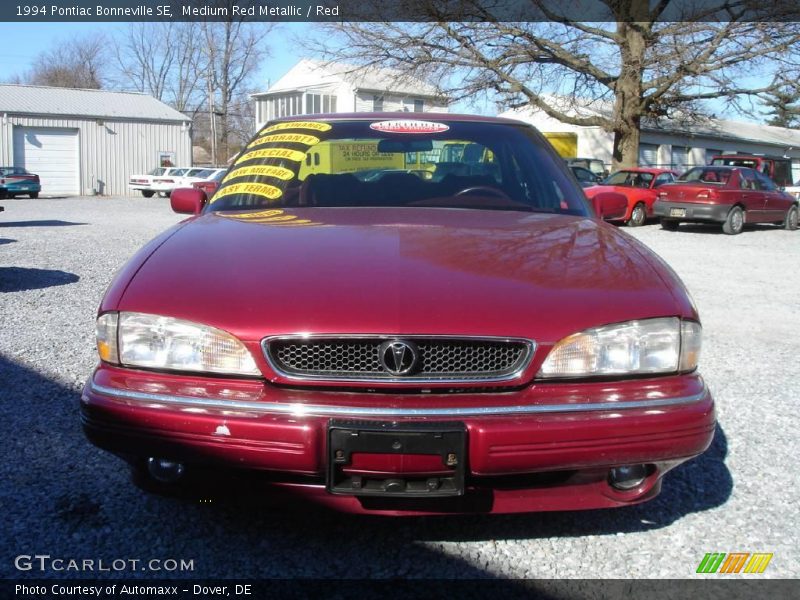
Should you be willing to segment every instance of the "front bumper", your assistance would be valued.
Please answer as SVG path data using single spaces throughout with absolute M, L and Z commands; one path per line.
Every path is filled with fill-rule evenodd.
M 717 204 L 693 202 L 676 202 L 657 200 L 653 206 L 653 214 L 657 217 L 677 220 L 682 221 L 707 222 L 717 222 L 722 223 L 726 221 L 731 206 L 726 204 Z M 675 209 L 684 211 L 683 216 L 674 216 L 671 209 Z
M 713 400 L 699 375 L 675 376 L 620 382 L 536 384 L 517 391 L 497 393 L 419 394 L 364 393 L 284 389 L 258 382 L 166 375 L 101 366 L 87 383 L 81 398 L 82 425 L 91 442 L 125 457 L 164 457 L 192 464 L 272 471 L 276 490 L 346 511 L 393 514 L 426 514 L 438 512 L 520 512 L 611 507 L 644 501 L 657 495 L 664 472 L 704 451 L 712 441 L 715 424 Z M 327 425 L 333 417 L 400 422 L 462 421 L 467 432 L 467 487 L 465 495 L 452 501 L 429 499 L 424 503 L 394 498 L 387 504 L 354 496 L 334 496 L 325 491 Z M 628 464 L 649 464 L 651 476 L 635 490 L 619 491 L 608 485 L 608 468 Z M 537 480 L 532 474 L 560 475 Z

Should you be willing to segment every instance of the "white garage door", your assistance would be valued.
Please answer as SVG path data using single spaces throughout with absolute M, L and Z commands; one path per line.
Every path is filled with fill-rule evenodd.
M 14 127 L 14 160 L 15 166 L 23 167 L 32 173 L 39 175 L 42 187 L 41 195 L 78 195 L 80 191 L 78 130 L 40 127 Z

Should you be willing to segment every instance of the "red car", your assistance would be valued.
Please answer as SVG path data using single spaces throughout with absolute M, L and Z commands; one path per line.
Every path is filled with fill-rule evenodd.
M 745 223 L 772 223 L 779 224 L 790 230 L 798 229 L 798 200 L 782 190 L 765 175 L 753 169 L 742 167 L 708 166 L 693 168 L 680 177 L 676 183 L 663 188 L 654 207 L 655 214 L 661 217 L 662 228 L 675 231 L 681 222 L 720 223 L 725 234 L 737 234 L 742 231 Z
M 622 220 L 631 227 L 643 225 L 649 217 L 653 217 L 653 204 L 657 198 L 660 186 L 665 184 L 674 182 L 678 174 L 672 170 L 653 168 L 632 168 L 617 171 L 604 180 L 602 184 L 584 189 L 590 199 L 599 193 L 612 190 L 625 196 L 628 202 L 627 210 Z
M 302 499 L 346 511 L 398 515 L 461 512 L 520 512 L 626 506 L 655 497 L 668 470 L 706 450 L 716 428 L 713 400 L 697 368 L 702 330 L 696 309 L 677 276 L 643 245 L 595 217 L 574 177 L 545 139 L 529 125 L 510 120 L 428 113 L 408 118 L 395 114 L 307 115 L 268 123 L 238 157 L 210 203 L 199 189 L 176 189 L 171 198 L 172 209 L 191 216 L 143 247 L 117 276 L 102 301 L 96 323 L 99 364 L 84 388 L 81 402 L 83 429 L 92 442 L 126 459 L 149 485 L 178 486 L 208 466 L 252 471 L 287 507 Z M 475 144 L 477 160 L 435 162 L 449 144 Z M 322 145 L 331 161 L 308 159 Z
M 203 191 L 207 199 L 211 198 L 219 187 L 226 173 L 226 169 L 221 169 L 216 172 L 213 177 L 209 178 L 209 179 L 192 183 L 193 188 Z

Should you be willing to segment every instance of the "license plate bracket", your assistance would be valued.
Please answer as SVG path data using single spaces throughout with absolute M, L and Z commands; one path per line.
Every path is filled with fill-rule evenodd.
M 330 494 L 389 497 L 425 497 L 460 496 L 464 494 L 466 465 L 466 426 L 460 422 L 406 423 L 339 420 L 331 420 L 328 427 L 328 466 L 326 476 L 326 488 Z M 441 457 L 443 468 L 449 471 L 445 477 L 440 474 L 428 476 L 407 476 L 401 473 L 384 476 L 380 473 L 373 476 L 350 475 L 342 470 L 350 464 L 353 453 L 386 454 L 405 454 L 436 455 Z

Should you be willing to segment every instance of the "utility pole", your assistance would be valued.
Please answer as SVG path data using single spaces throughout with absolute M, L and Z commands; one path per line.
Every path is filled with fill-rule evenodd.
M 211 155 L 213 166 L 218 166 L 217 157 L 217 142 L 216 119 L 214 97 L 211 79 L 207 79 L 208 89 L 209 116 L 211 133 Z

